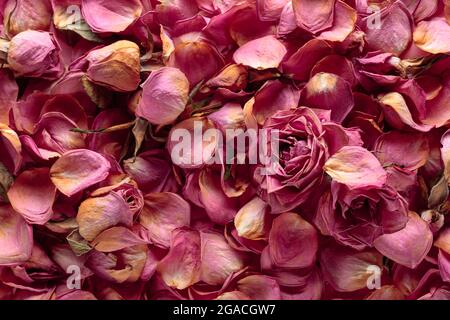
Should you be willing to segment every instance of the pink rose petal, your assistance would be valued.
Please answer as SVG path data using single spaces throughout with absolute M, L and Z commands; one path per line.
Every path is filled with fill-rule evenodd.
M 344 147 L 334 155 L 325 163 L 324 170 L 328 174 L 337 182 L 345 184 L 351 188 L 358 188 L 370 186 L 381 187 L 386 182 L 387 174 L 376 157 L 364 148 L 356 146 L 352 146 L 350 147 Z
M 45 224 L 51 217 L 53 213 L 52 207 L 55 200 L 56 193 L 56 189 L 51 180 L 50 181 L 49 168 L 38 168 L 22 172 L 15 181 L 8 192 L 8 197 L 13 208 L 22 215 L 27 222 L 33 224 Z
M 419 265 L 428 253 L 432 245 L 433 240 L 433 236 L 429 228 L 427 223 L 416 214 L 411 212 L 409 215 L 409 220 L 404 229 L 390 234 L 385 234 L 375 239 L 374 246 L 379 252 L 398 263 L 410 268 L 414 268 Z
M 86 149 L 80 149 L 67 152 L 59 159 L 54 163 L 50 170 L 50 176 L 52 181 L 60 192 L 68 196 L 72 196 L 76 193 L 104 180 L 107 176 L 110 168 L 110 164 L 104 157 L 97 153 Z
M 278 67 L 287 51 L 283 44 L 273 36 L 266 36 L 248 42 L 235 51 L 233 58 L 235 62 L 260 70 Z

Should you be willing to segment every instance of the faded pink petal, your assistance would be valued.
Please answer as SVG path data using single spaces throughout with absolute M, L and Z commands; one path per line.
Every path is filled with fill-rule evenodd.
M 335 290 L 342 292 L 350 292 L 365 288 L 367 288 L 368 279 L 375 275 L 378 270 L 381 276 L 383 266 L 382 255 L 374 250 L 356 251 L 345 247 L 333 245 L 325 248 L 321 253 L 321 267 L 325 280 L 329 282 Z
M 52 208 L 56 193 L 56 189 L 51 180 L 50 181 L 49 168 L 37 168 L 22 172 L 15 181 L 8 192 L 8 197 L 13 208 L 22 215 L 27 222 L 31 224 L 45 224 L 51 217 L 53 213 Z
M 168 192 L 164 192 L 160 193 L 150 193 L 144 196 L 144 207 L 139 216 L 139 223 L 144 226 L 147 231 L 148 237 L 155 244 L 166 248 L 170 246 L 171 236 L 172 231 L 178 228 L 188 226 L 190 225 L 190 218 L 191 216 L 189 203 L 187 202 L 177 194 Z
M 209 92 L 215 89 L 222 90 L 220 89 L 229 90 L 233 92 L 238 92 L 242 90 L 247 86 L 248 78 L 248 72 L 246 67 L 242 65 L 238 64 L 230 64 L 222 69 L 219 73 L 205 83 L 204 87 L 202 87 L 201 92 Z
M 229 23 L 229 32 L 232 39 L 238 46 L 241 46 L 248 42 L 274 33 L 275 26 L 273 21 L 267 21 L 260 18 L 258 10 L 255 6 L 246 4 L 242 0 L 243 4 L 240 9 L 236 6 L 237 9 L 234 15 L 232 15 Z
M 292 2 L 293 8 L 298 26 L 314 34 L 329 28 L 333 25 L 333 20 L 336 0 L 293 0 Z
M 261 70 L 273 68 L 277 68 L 278 67 L 287 51 L 283 44 L 273 36 L 268 36 L 263 37 L 248 42 L 236 50 L 233 56 L 233 59 L 236 63 L 251 67 L 255 69 Z
M 440 89 L 432 93 L 432 98 L 427 100 L 426 105 L 426 115 L 424 119 L 423 118 L 423 123 L 430 125 L 434 125 L 439 128 L 447 124 L 450 119 L 450 110 L 446 107 L 450 97 L 450 75 L 447 74 L 443 76 L 442 84 L 439 83 Z M 431 81 L 426 80 L 429 85 Z
M 441 231 L 438 237 L 434 243 L 434 247 L 435 246 L 444 251 L 447 253 L 450 253 L 450 228 L 447 227 Z
M 438 264 L 441 275 L 443 281 L 450 282 L 450 254 L 442 250 L 439 250 L 438 257 Z
M 402 129 L 406 126 L 422 132 L 428 132 L 433 126 L 425 124 L 422 124 L 418 121 L 414 119 L 412 114 L 404 98 L 400 93 L 396 92 L 389 92 L 391 93 L 384 94 L 379 97 L 379 101 L 383 108 L 385 112 L 386 119 L 389 124 L 395 128 Z
M 201 244 L 201 270 L 200 279 L 206 283 L 212 285 L 218 285 L 223 284 L 226 279 L 233 273 L 238 271 L 244 267 L 243 255 L 229 246 L 223 235 L 213 232 L 200 232 Z
M 119 40 L 107 46 L 90 51 L 85 58 L 88 63 L 86 72 L 86 76 L 94 83 L 119 92 L 128 92 L 136 90 L 140 82 L 140 55 L 139 46 L 133 42 L 125 40 Z
M 17 130 L 22 131 L 29 134 L 33 134 L 35 131 L 35 126 L 38 122 L 42 111 L 43 105 L 49 100 L 49 96 L 40 92 L 36 92 L 28 96 L 25 100 L 20 101 L 12 107 L 12 112 L 14 116 L 15 124 Z
M 98 300 L 93 293 L 89 292 L 90 291 L 79 290 L 75 290 L 71 292 L 70 292 L 56 298 L 58 299 L 55 300 L 70 300 L 72 301 L 77 300 L 81 301 L 82 300 Z
M 68 270 L 71 266 L 75 266 L 80 268 L 80 276 L 82 280 L 89 277 L 94 273 L 85 266 L 87 256 L 78 256 L 74 253 L 69 245 L 65 244 L 59 244 L 51 247 L 51 259 L 60 267 L 64 270 Z
M 286 268 L 302 268 L 311 266 L 315 260 L 318 247 L 318 235 L 316 229 L 299 215 L 292 212 L 288 212 L 280 215 L 274 219 L 269 236 L 269 248 L 271 258 L 275 266 Z
M 276 80 L 265 82 L 267 83 L 254 94 L 254 102 L 252 112 L 258 124 L 263 125 L 266 120 L 276 112 L 282 110 L 286 110 L 297 107 L 300 96 L 300 91 L 291 86 Z
M 128 226 L 132 226 L 133 217 L 133 213 L 130 209 L 128 204 L 124 199 L 122 195 L 114 191 L 104 196 L 89 198 L 85 200 L 80 204 L 76 218 L 79 228 L 79 232 L 82 237 L 89 241 L 93 240 L 103 231 L 118 224 L 122 224 Z
M 331 120 L 340 123 L 342 122 L 354 106 L 354 100 L 350 84 L 342 78 L 334 74 L 320 72 L 322 73 L 315 74 L 308 82 L 302 91 L 300 100 L 300 104 L 308 107 L 331 110 Z
M 37 145 L 42 149 L 50 151 L 54 151 L 61 154 L 74 149 L 81 149 L 86 147 L 84 137 L 81 133 L 71 131 L 72 129 L 77 127 L 77 124 L 61 113 L 57 112 L 48 112 L 41 117 L 39 122 L 35 127 L 36 132 L 33 138 Z
M 297 29 L 297 25 L 293 8 L 292 1 L 289 1 L 284 7 L 281 13 L 279 23 L 277 27 L 277 35 L 281 37 L 284 36 L 288 35 Z
M 155 9 L 158 20 L 162 24 L 166 26 L 176 26 L 179 21 L 187 19 L 193 17 L 198 11 L 196 1 L 184 0 L 168 0 L 166 1 L 162 1 L 158 4 L 157 4 Z
M 357 12 L 351 7 L 345 3 L 338 0 L 335 5 L 333 26 L 328 30 L 323 31 L 317 38 L 330 41 L 344 41 L 354 29 L 357 18 Z
M 177 182 L 173 174 L 172 167 L 170 160 L 170 157 L 165 150 L 153 150 L 145 151 L 135 158 L 131 158 L 124 161 L 124 169 L 132 178 L 138 184 L 139 188 L 144 194 L 152 192 L 175 192 L 178 188 Z
M 140 16 L 142 12 L 142 6 L 141 1 L 137 0 L 82 0 L 82 14 L 93 31 L 101 33 L 112 32 L 120 32 L 125 30 L 128 26 L 132 24 L 134 20 Z
M 198 168 L 212 159 L 218 146 L 220 138 L 215 127 L 214 123 L 206 118 L 190 118 L 174 125 L 169 133 L 167 144 L 167 149 L 174 164 L 182 168 Z M 199 139 L 199 134 L 201 131 L 203 139 Z M 207 132 L 212 133 L 212 135 L 208 137 Z
M 187 39 L 176 45 L 168 60 L 167 65 L 169 67 L 176 68 L 183 73 L 188 79 L 191 89 L 201 81 L 207 81 L 223 67 L 224 62 L 223 58 L 217 49 L 213 45 L 208 42 L 195 38 L 193 39 Z
M 341 126 L 332 122 L 330 122 L 323 125 L 323 127 L 326 133 L 324 137 L 327 142 L 328 146 L 329 154 L 333 155 L 343 147 L 346 146 L 363 146 L 363 142 L 361 138 L 361 129 L 357 127 L 351 128 L 344 128 Z M 315 109 L 318 110 L 322 109 Z
M 20 33 L 11 39 L 9 46 L 7 60 L 10 67 L 15 73 L 18 76 L 42 78 L 51 80 L 61 77 L 63 70 L 60 59 L 60 48 L 53 35 L 48 32 L 29 30 Z
M 5 166 L 9 170 L 13 173 L 17 173 L 20 168 L 22 161 L 22 145 L 20 140 L 16 132 L 10 128 L 0 122 L 0 152 L 2 156 L 1 161 Z
M 9 125 L 9 113 L 12 107 L 16 102 L 18 95 L 18 86 L 13 76 L 12 72 L 6 69 L 1 69 L 0 72 L 0 123 L 7 125 Z
M 59 159 L 54 163 L 50 170 L 50 176 L 52 181 L 58 189 L 59 191 L 68 196 L 72 196 L 76 193 L 104 180 L 108 175 L 110 164 L 104 157 L 97 153 L 86 149 L 80 149 L 67 152 Z
M 406 7 L 399 0 L 387 6 L 380 11 L 382 12 L 376 11 L 362 20 L 361 24 L 366 35 L 367 42 L 370 48 L 399 55 L 408 47 L 412 39 L 412 18 Z M 379 27 L 375 24 L 380 22 Z
M 428 140 L 423 134 L 417 133 L 405 133 L 398 131 L 391 131 L 380 136 L 377 141 L 374 147 L 374 153 L 383 166 L 390 166 L 395 165 L 410 170 L 414 170 L 419 168 L 424 165 L 428 160 L 430 150 L 429 149 Z
M 314 67 L 311 71 L 311 77 L 320 72 L 331 73 L 337 75 L 344 79 L 353 86 L 357 83 L 354 67 L 350 60 L 342 56 L 338 55 L 328 55 L 316 63 Z
M 436 12 L 438 5 L 439 0 L 418 0 L 420 1 L 412 0 L 402 0 L 402 1 L 406 6 L 413 16 L 415 21 L 418 22 L 422 20 L 426 19 L 436 13 Z
M 258 16 L 262 21 L 276 21 L 280 18 L 282 11 L 285 6 L 289 1 L 287 0 L 257 0 L 256 3 L 257 4 Z
M 48 98 L 42 106 L 41 113 L 41 117 L 47 113 L 54 112 L 65 114 L 64 115 L 68 118 L 75 123 L 76 123 L 79 128 L 86 129 L 88 128 L 88 121 L 86 111 L 76 98 L 71 95 L 61 94 L 53 96 L 49 94 Z
M 368 300 L 405 300 L 405 296 L 396 286 L 392 285 L 385 285 L 378 289 L 377 289 L 371 293 L 368 297 L 365 298 Z
M 49 1 L 21 0 L 9 0 L 3 1 L 5 4 L 3 16 L 6 32 L 9 36 L 13 36 L 21 32 L 28 30 L 48 30 L 51 24 L 51 19 L 52 15 L 51 8 Z
M 204 207 L 210 219 L 215 223 L 224 225 L 233 220 L 238 210 L 238 204 L 236 198 L 228 198 L 224 192 L 220 183 L 221 179 L 217 172 L 206 170 L 202 170 L 199 177 L 200 196 L 200 200 Z
M 237 282 L 237 287 L 239 291 L 243 293 L 249 297 L 253 300 L 281 300 L 280 288 L 276 280 L 267 276 L 263 275 L 252 275 L 246 277 L 242 279 Z
M 119 159 L 124 148 L 128 134 L 127 130 L 120 130 L 113 132 L 109 132 L 106 134 L 101 133 L 93 134 L 89 134 L 86 140 L 90 150 L 106 155 L 110 155 L 117 159 Z M 112 109 L 107 109 L 99 113 L 95 118 L 90 127 L 91 130 L 99 130 L 119 125 L 130 122 L 131 118 L 129 114 L 124 110 L 120 108 L 110 108 Z
M 248 296 L 243 293 L 239 291 L 233 291 L 229 292 L 226 292 L 218 296 L 215 300 L 251 300 Z
M 300 80 L 304 81 L 309 79 L 310 73 L 316 63 L 328 55 L 332 53 L 332 49 L 330 45 L 324 40 L 312 39 L 299 48 L 296 52 L 287 59 L 282 65 L 283 72 L 292 76 L 296 80 Z
M 2 249 L 0 251 L 0 265 L 9 265 L 18 264 L 27 261 L 31 255 L 33 244 L 33 231 L 31 226 L 25 222 L 23 218 L 8 205 L 0 205 L 0 245 Z
M 374 246 L 377 250 L 387 257 L 400 264 L 410 268 L 414 268 L 419 265 L 428 253 L 433 243 L 433 236 L 427 223 L 423 220 L 415 212 L 410 212 L 409 216 L 409 220 L 404 229 L 393 233 L 383 235 L 374 240 Z
M 450 43 L 448 40 L 450 37 L 450 26 L 446 20 L 442 17 L 436 17 L 428 21 L 423 21 L 419 22 L 413 33 L 413 38 L 416 45 L 421 49 L 427 52 L 434 53 L 432 54 L 446 53 L 450 52 Z
M 442 146 L 440 149 L 440 153 L 444 167 L 444 175 L 447 180 L 448 183 L 450 183 L 450 130 L 447 130 L 442 136 L 440 141 Z
M 208 115 L 208 119 L 214 122 L 221 131 L 225 133 L 227 129 L 240 129 L 238 128 L 244 129 L 244 114 L 241 105 L 234 103 L 227 103 L 222 107 L 218 110 Z
M 336 181 L 340 183 L 345 184 L 351 188 L 358 188 L 371 186 L 376 187 L 381 187 L 386 182 L 387 174 L 376 157 L 366 149 L 356 146 L 347 146 L 342 148 L 325 163 L 324 170 L 328 174 Z
M 201 270 L 201 251 L 200 236 L 198 232 L 185 228 L 181 228 L 173 231 L 169 253 L 159 262 L 157 269 L 163 280 L 168 286 L 181 290 L 186 288 L 199 281 Z
M 324 285 L 323 281 L 322 276 L 318 268 L 314 268 L 313 270 L 309 272 L 304 276 L 302 276 L 298 284 L 295 284 L 295 286 L 289 286 L 282 288 L 281 295 L 282 300 L 317 300 L 321 299 Z
M 34 159 L 36 158 L 42 160 L 47 160 L 60 157 L 61 154 L 59 152 L 48 150 L 41 148 L 39 148 L 34 140 L 30 136 L 22 135 L 21 137 L 20 135 L 20 140 L 24 149 L 25 150 L 29 153 L 30 157 Z
M 113 227 L 100 233 L 90 244 L 98 251 L 103 252 L 111 252 L 118 251 L 125 248 L 132 246 L 138 245 L 145 244 L 145 241 L 139 237 L 129 229 L 124 227 Z
M 135 282 L 140 279 L 144 270 L 148 254 L 148 247 L 145 245 L 137 245 L 135 246 L 130 246 L 112 254 L 103 253 L 95 250 L 90 254 L 87 262 L 87 266 L 94 271 L 97 276 L 106 280 L 118 283 L 131 282 Z
M 242 207 L 237 213 L 234 219 L 234 224 L 236 228 L 238 235 L 241 237 L 252 240 L 258 240 L 267 238 L 268 220 L 267 214 L 268 212 L 268 205 L 258 197 L 255 197 Z
M 164 67 L 152 73 L 142 85 L 143 91 L 142 97 L 136 111 L 136 115 L 141 117 L 154 124 L 163 125 L 172 123 L 184 110 L 188 101 L 189 89 L 189 82 L 185 75 L 179 69 L 168 67 Z

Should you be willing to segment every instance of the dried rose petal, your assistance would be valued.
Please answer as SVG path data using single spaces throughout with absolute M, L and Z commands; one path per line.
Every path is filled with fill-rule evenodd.
M 399 2 L 395 2 L 379 11 L 372 10 L 372 14 L 365 18 L 362 22 L 363 29 L 366 33 L 366 38 L 369 45 L 372 49 L 393 53 L 397 55 L 401 54 L 408 46 L 412 39 L 412 19 L 410 13 L 400 0 Z
M 374 240 L 374 247 L 380 252 L 389 258 L 400 264 L 410 268 L 414 268 L 419 265 L 421 261 L 425 258 L 432 245 L 433 237 L 427 223 L 414 213 L 409 213 L 409 220 L 404 229 L 390 234 L 385 234 Z M 406 251 L 405 248 L 409 248 Z
M 172 231 L 178 228 L 189 226 L 191 213 L 189 204 L 186 201 L 176 194 L 168 192 L 164 192 L 162 193 L 150 193 L 144 196 L 144 200 L 145 202 L 144 207 L 139 217 L 140 224 L 144 226 L 147 231 L 149 239 L 155 244 L 164 247 L 169 247 L 170 245 Z
M 0 72 L 0 122 L 6 125 L 9 125 L 9 119 L 8 115 L 11 108 L 16 102 L 18 94 L 18 86 L 11 72 L 5 69 L 1 69 Z
M 125 30 L 135 19 L 139 17 L 142 11 L 142 6 L 141 1 L 135 0 L 110 0 L 106 1 L 90 0 L 82 0 L 82 10 L 83 16 L 93 31 L 101 33 L 104 32 L 120 32 Z
M 331 120 L 332 120 L 338 123 L 342 122 L 354 106 L 354 101 L 349 83 L 337 75 L 328 73 L 318 73 L 313 76 L 306 85 L 302 92 L 300 100 L 301 105 L 317 108 L 331 110 Z
M 90 80 L 99 85 L 104 86 L 116 91 L 124 91 L 126 92 L 135 90 L 138 86 L 140 81 L 140 71 L 139 48 L 134 42 L 122 40 L 101 48 L 92 51 L 85 57 L 89 64 L 86 74 Z M 120 77 L 116 76 L 120 73 Z
M 229 246 L 224 237 L 220 234 L 209 232 L 200 232 L 201 244 L 201 264 L 200 279 L 206 283 L 213 285 L 218 285 L 223 283 L 233 272 L 237 272 L 244 267 L 244 261 L 243 257 L 240 253 Z
M 239 236 L 248 239 L 253 240 L 257 240 L 266 238 L 267 226 L 267 217 L 268 205 L 258 197 L 255 197 L 240 209 L 237 213 L 234 219 L 234 223 Z
M 19 169 L 21 165 L 22 159 L 21 150 L 22 152 L 22 145 L 20 140 L 16 132 L 0 122 L 0 149 L 2 156 L 1 162 L 13 173 L 16 173 Z
M 0 0 L 0 185 L 0 299 L 33 300 L 320 300 L 450 300 L 450 197 L 450 107 L 450 0 L 250 0 Z
M 416 133 L 404 133 L 396 131 L 391 131 L 393 132 L 386 133 L 379 137 L 374 147 L 375 155 L 383 166 L 390 166 L 394 165 L 411 170 L 417 169 L 424 165 L 428 161 L 429 153 L 429 148 L 428 141 L 424 135 Z
M 296 21 L 298 26 L 313 33 L 317 33 L 331 27 L 333 23 L 333 21 L 335 6 L 334 7 L 335 0 L 322 0 L 318 1 L 306 0 L 293 0 L 292 3 L 295 15 Z
M 51 23 L 51 7 L 49 1 L 19 0 L 7 0 L 3 14 L 7 33 L 11 36 L 13 36 L 27 30 L 48 30 Z
M 201 251 L 200 236 L 198 232 L 184 228 L 173 230 L 169 254 L 158 264 L 157 269 L 160 273 L 164 281 L 167 285 L 181 290 L 186 288 L 200 280 L 201 264 Z
M 331 246 L 324 249 L 321 254 L 321 269 L 325 277 L 336 291 L 349 292 L 361 289 L 366 288 L 369 278 L 373 276 L 378 270 L 380 275 L 382 271 L 382 255 L 374 250 L 368 250 L 359 252 L 351 250 L 347 248 L 339 246 Z
M 413 38 L 416 45 L 421 49 L 427 52 L 435 54 L 442 53 L 446 53 L 450 52 L 450 45 L 448 39 L 450 36 L 450 27 L 447 21 L 444 18 L 438 17 L 428 21 L 423 21 L 419 22 L 418 26 L 414 31 Z
M 56 193 L 56 189 L 51 180 L 50 179 L 49 168 L 39 168 L 22 172 L 15 181 L 8 192 L 8 197 L 13 208 L 22 215 L 27 222 L 33 224 L 45 224 L 51 217 L 53 213 L 52 208 Z
M 12 38 L 9 45 L 7 61 L 11 69 L 15 72 L 17 76 L 34 77 L 38 78 L 55 79 L 61 76 L 63 71 L 60 61 L 60 48 L 53 35 L 47 32 L 28 30 L 18 34 Z
M 363 147 L 350 146 L 348 147 L 344 147 L 334 155 L 325 163 L 324 170 L 336 181 L 347 185 L 352 188 L 357 188 L 370 186 L 381 187 L 386 181 L 386 172 L 382 167 L 377 158 Z
M 132 224 L 133 214 L 130 210 L 128 205 L 120 194 L 112 190 L 108 195 L 94 198 L 89 198 L 82 202 L 79 207 L 76 219 L 79 226 L 79 231 L 82 237 L 89 241 L 93 240 L 103 231 L 118 224 L 123 224 L 129 226 Z
M 268 36 L 250 41 L 245 44 L 235 51 L 233 58 L 235 62 L 257 69 L 261 70 L 278 67 L 287 51 L 283 44 L 273 36 Z
M 71 196 L 78 192 L 83 190 L 86 188 L 104 180 L 107 176 L 110 168 L 110 164 L 104 157 L 97 153 L 86 149 L 80 149 L 67 152 L 59 159 L 54 163 L 50 170 L 50 176 L 52 181 L 60 192 L 68 196 Z
M 185 75 L 178 69 L 169 67 L 165 67 L 151 73 L 148 79 L 142 84 L 143 94 L 140 102 L 136 110 L 136 115 L 141 117 L 154 124 L 163 125 L 172 123 L 184 110 L 188 101 L 189 89 L 189 82 Z
M 276 280 L 266 276 L 262 275 L 252 275 L 254 276 L 249 276 L 238 281 L 237 286 L 239 291 L 243 293 L 249 297 L 254 300 L 280 300 L 280 288 Z
M 0 253 L 0 265 L 5 265 L 18 264 L 27 261 L 31 255 L 31 251 L 33 246 L 33 232 L 32 227 L 25 222 L 25 220 L 8 205 L 0 205 L 0 241 L 2 249 Z
M 284 213 L 274 219 L 271 231 L 269 237 L 269 247 L 270 253 L 273 263 L 277 266 L 287 268 L 302 268 L 311 266 L 314 262 L 318 246 L 318 240 L 317 233 L 314 227 L 304 220 L 298 214 L 290 212 L 291 213 Z

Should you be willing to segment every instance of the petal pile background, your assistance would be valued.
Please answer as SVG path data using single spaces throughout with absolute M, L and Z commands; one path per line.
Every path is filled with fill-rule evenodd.
M 450 131 L 450 0 L 4 0 L 0 2 L 0 299 L 446 299 L 450 299 Z M 272 174 L 265 174 L 262 164 L 213 162 L 221 145 L 218 140 L 192 141 L 203 146 L 203 157 L 197 162 L 189 152 L 173 159 L 178 146 L 173 139 L 179 131 L 194 133 L 199 122 L 206 129 L 279 132 L 279 158 Z M 249 148 L 244 154 L 246 160 L 252 156 Z

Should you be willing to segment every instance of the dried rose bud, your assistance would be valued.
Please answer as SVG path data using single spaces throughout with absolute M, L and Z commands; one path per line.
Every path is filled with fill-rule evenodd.
M 91 51 L 86 57 L 89 64 L 86 73 L 89 79 L 96 84 L 107 87 L 115 91 L 126 92 L 137 90 L 140 80 L 140 54 L 139 47 L 133 42 L 125 40 L 121 40 L 102 48 Z
M 427 210 L 423 212 L 422 211 L 421 218 L 429 224 L 430 230 L 434 233 L 438 232 L 443 226 L 444 224 L 445 216 L 435 210 Z
M 7 61 L 11 69 L 15 72 L 16 76 L 40 78 L 52 80 L 58 78 L 62 75 L 63 69 L 60 58 L 60 48 L 52 34 L 47 32 L 39 31 L 29 30 L 20 33 L 11 39 L 9 46 Z

